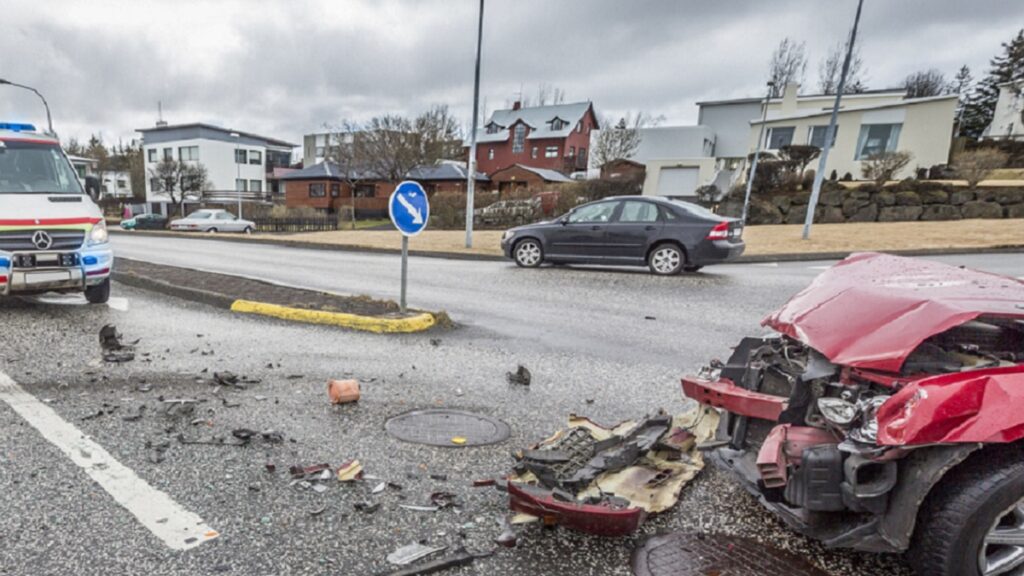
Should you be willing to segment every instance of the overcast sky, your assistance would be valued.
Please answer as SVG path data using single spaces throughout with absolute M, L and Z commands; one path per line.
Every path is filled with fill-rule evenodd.
M 342 119 L 363 120 L 382 113 L 415 114 L 435 103 L 448 104 L 463 122 L 470 121 L 477 7 L 476 0 L 163 0 L 0 0 L 0 77 L 37 87 L 51 101 L 56 131 L 66 138 L 100 133 L 108 143 L 139 136 L 134 129 L 154 125 L 161 100 L 165 119 L 172 124 L 202 121 L 301 143 L 301 135 Z M 804 85 L 816 85 L 818 64 L 830 45 L 848 35 L 856 0 L 687 1 L 623 0 L 486 0 L 481 94 L 489 111 L 503 106 L 521 91 L 533 97 L 542 82 L 564 90 L 568 101 L 592 100 L 600 117 L 638 110 L 665 117 L 669 125 L 695 123 L 698 100 L 761 95 L 770 54 L 783 36 L 805 41 L 810 62 Z M 866 0 L 859 42 L 870 88 L 892 87 L 913 70 L 935 67 L 952 77 L 961 64 L 969 65 L 977 78 L 987 70 L 988 62 L 1024 23 L 1024 2 L 1011 0 Z M 45 122 L 39 103 L 32 94 L 0 85 L 0 120 Z

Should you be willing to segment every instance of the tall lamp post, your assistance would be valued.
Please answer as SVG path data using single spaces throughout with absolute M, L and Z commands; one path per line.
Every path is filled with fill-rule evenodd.
M 835 98 L 819 161 L 818 169 L 816 173 L 805 219 L 802 235 L 803 240 L 809 239 L 815 211 L 819 197 L 829 153 L 835 134 L 838 114 L 847 76 L 850 66 L 859 22 L 863 4 L 863 0 L 859 0 L 852 29 L 850 35 L 846 53 L 838 84 Z
M 484 0 L 480 0 L 475 68 L 472 128 L 470 135 L 470 145 L 468 162 L 466 216 L 466 237 L 465 244 L 466 248 L 472 248 L 472 240 L 474 213 L 475 178 L 476 168 L 476 154 L 477 146 L 476 139 L 478 127 L 480 75 L 483 16 L 484 12 Z
M 768 106 L 775 84 L 771 81 L 767 83 L 768 89 L 763 108 L 763 113 L 759 133 L 758 140 L 753 159 L 749 176 L 747 182 L 741 218 L 743 224 L 746 225 L 749 203 L 752 189 L 752 185 L 755 178 L 760 152 L 763 145 Z
M 46 100 L 39 91 L 32 87 L 9 81 L 5 79 L 0 79 L 0 85 L 8 85 L 25 89 L 34 93 L 39 97 L 43 104 L 46 111 L 48 126 L 48 133 L 56 138 L 56 134 L 53 128 L 50 109 Z
M 236 192 L 238 204 L 237 211 L 238 209 L 238 218 L 242 219 L 242 190 L 240 174 L 240 165 L 238 155 L 239 150 L 240 134 L 236 132 L 232 132 L 229 136 L 235 139 L 235 148 L 234 161 L 236 165 Z

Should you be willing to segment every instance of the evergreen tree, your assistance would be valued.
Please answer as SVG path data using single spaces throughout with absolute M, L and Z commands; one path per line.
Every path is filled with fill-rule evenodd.
M 988 75 L 980 81 L 967 98 L 964 107 L 961 125 L 961 134 L 973 138 L 979 138 L 987 126 L 991 123 L 999 93 L 999 84 L 1024 79 L 1024 29 L 1022 29 L 1008 42 L 1002 43 L 1003 51 L 990 61 L 990 69 Z

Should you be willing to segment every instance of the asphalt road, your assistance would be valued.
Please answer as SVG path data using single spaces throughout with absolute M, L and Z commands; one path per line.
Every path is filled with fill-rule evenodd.
M 677 379 L 750 333 L 759 333 L 759 318 L 804 286 L 826 263 L 720 266 L 692 276 L 657 278 L 632 271 L 562 268 L 521 271 L 510 264 L 416 258 L 410 262 L 410 302 L 428 309 L 446 309 L 463 327 L 444 333 L 386 337 L 242 316 L 117 285 L 113 306 L 88 306 L 76 299 L 0 301 L 4 330 L 0 343 L 0 370 L 148 484 L 217 531 L 220 537 L 185 551 L 171 550 L 93 480 L 106 466 L 80 467 L 85 455 L 63 453 L 9 406 L 0 401 L 0 541 L 0 574 L 374 574 L 387 569 L 386 553 L 417 540 L 491 551 L 506 500 L 491 488 L 469 488 L 471 480 L 503 474 L 510 463 L 510 451 L 548 436 L 573 412 L 611 423 L 664 409 L 674 413 L 686 408 Z M 646 523 L 638 536 L 602 540 L 563 530 L 521 529 L 519 544 L 450 574 L 629 574 L 629 552 L 645 536 L 661 530 L 690 529 L 751 536 L 803 555 L 832 574 L 905 574 L 899 558 L 827 550 L 788 531 L 725 475 L 709 467 L 685 490 L 677 508 Z M 392 298 L 397 291 L 398 257 L 193 240 L 117 236 L 114 247 L 121 256 L 247 275 L 314 288 Z M 511 425 L 512 439 L 491 447 L 439 449 L 398 442 L 383 432 L 384 420 L 409 409 L 436 406 L 459 408 L 498 417 Z M 358 457 L 368 474 L 400 484 L 403 489 L 369 493 L 376 480 L 352 486 L 331 482 L 323 494 L 291 484 L 285 471 L 291 464 L 339 463 Z M 96 332 L 106 323 L 115 323 L 128 340 L 140 339 L 135 361 L 118 365 L 101 363 Z M 255 443 L 244 447 L 181 444 L 176 438 L 227 437 L 235 427 L 281 431 L 284 444 Z M 360 403 L 336 408 L 327 404 L 325 381 L 348 375 L 365 382 Z M 948 261 L 1017 276 L 1024 275 L 1023 255 L 944 257 Z M 465 501 L 462 509 L 415 513 L 398 507 L 399 503 L 422 503 L 437 490 L 453 491 Z M 243 390 L 221 390 L 197 379 L 225 369 L 260 380 Z M 203 399 L 193 413 L 178 418 L 160 414 L 161 397 Z M 535 378 L 528 389 L 507 384 L 504 374 L 518 364 L 529 366 Z M 356 502 L 380 502 L 379 511 L 368 514 L 353 509 Z M 154 447 L 167 440 L 163 461 L 154 462 Z M 142 419 L 125 421 L 143 405 Z

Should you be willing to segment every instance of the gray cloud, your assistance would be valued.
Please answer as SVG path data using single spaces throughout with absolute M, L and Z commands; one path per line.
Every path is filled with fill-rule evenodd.
M 302 134 L 343 118 L 362 119 L 385 112 L 414 114 L 434 103 L 445 103 L 467 121 L 471 108 L 476 2 L 472 0 L 374 1 L 305 0 L 297 1 L 148 2 L 3 0 L 7 32 L 0 35 L 0 76 L 39 87 L 50 99 L 59 133 L 83 138 L 96 131 L 110 141 L 135 137 L 134 129 L 153 124 L 159 99 L 170 122 L 206 121 L 297 141 Z M 786 35 L 806 43 L 810 59 L 805 83 L 815 84 L 818 61 L 832 44 L 845 38 L 856 6 L 853 0 L 820 2 L 794 0 L 705 2 L 657 0 L 487 0 L 482 91 L 489 109 L 499 108 L 521 91 L 532 96 L 541 82 L 563 88 L 570 100 L 592 99 L 600 114 L 619 115 L 634 109 L 665 116 L 672 123 L 694 122 L 697 100 L 760 94 L 771 49 Z M 860 43 L 871 87 L 893 86 L 913 70 L 935 67 L 951 76 L 961 64 L 968 64 L 979 77 L 999 48 L 1024 22 L 1024 4 L 1014 1 L 866 0 Z M 42 120 L 33 96 L 0 87 L 0 118 Z

